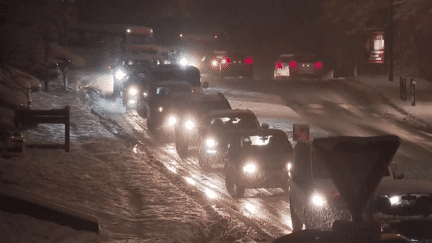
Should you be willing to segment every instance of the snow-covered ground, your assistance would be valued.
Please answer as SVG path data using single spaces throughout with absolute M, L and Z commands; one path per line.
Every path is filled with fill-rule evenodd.
M 214 203 L 208 201 L 209 196 L 186 180 L 181 181 L 174 173 L 170 176 L 169 168 L 161 168 L 161 164 L 150 149 L 155 145 L 142 126 L 132 125 L 142 123 L 143 119 L 134 114 L 130 114 L 115 101 L 92 98 L 99 95 L 91 74 L 80 76 L 71 74 L 69 91 L 64 92 L 60 84 L 52 85 L 49 92 L 32 93 L 33 109 L 43 109 L 62 108 L 66 105 L 71 106 L 71 151 L 35 149 L 26 148 L 21 156 L 0 160 L 0 181 L 2 187 L 70 208 L 99 218 L 100 226 L 100 233 L 96 234 L 40 220 L 21 214 L 0 213 L 0 234 L 5 242 L 177 242 L 243 242 L 265 241 L 271 239 L 265 233 L 258 231 L 235 216 L 233 212 L 224 215 L 218 212 Z M 64 143 L 64 126 L 55 124 L 40 124 L 38 128 L 25 131 L 26 143 Z M 295 113 L 272 96 L 262 97 L 276 107 L 278 113 L 284 109 L 289 116 L 296 117 Z M 268 106 L 255 102 L 252 109 L 265 118 L 269 111 Z M 233 101 L 233 108 L 245 108 L 247 98 Z M 121 124 L 116 121 L 116 117 L 135 119 L 135 123 Z M 276 123 L 263 120 L 271 125 Z

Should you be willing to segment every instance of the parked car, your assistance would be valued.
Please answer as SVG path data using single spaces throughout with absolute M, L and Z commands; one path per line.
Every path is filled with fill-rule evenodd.
M 242 130 L 255 129 L 260 128 L 260 124 L 255 114 L 249 110 L 236 109 L 234 110 L 229 109 L 227 110 L 219 110 L 211 112 L 210 116 L 211 120 L 210 125 L 208 128 L 200 138 L 200 143 L 198 153 L 199 164 L 204 171 L 210 170 L 215 165 L 224 165 L 226 152 L 228 151 L 228 147 L 230 135 L 232 132 Z
M 12 156 L 20 154 L 23 150 L 24 144 L 24 138 L 23 134 L 19 129 L 11 127 L 7 128 L 3 126 L 0 130 L 0 157 L 5 158 L 12 157 Z
M 186 155 L 189 149 L 189 146 L 195 146 L 199 145 L 200 138 L 210 125 L 210 111 L 219 110 L 231 109 L 230 103 L 222 93 L 215 94 L 193 93 L 178 100 L 178 105 L 176 109 L 177 113 L 178 121 L 175 127 L 175 141 L 177 153 L 181 156 Z
M 277 61 L 274 68 L 274 79 L 279 81 L 296 77 L 300 77 L 313 78 L 320 80 L 328 71 L 326 65 L 323 60 L 316 55 L 312 54 L 282 54 Z
M 286 134 L 282 130 L 274 129 L 255 129 L 236 132 L 231 135 L 229 147 L 226 157 L 225 174 L 226 190 L 234 197 L 243 197 L 246 188 L 282 188 L 287 194 L 289 191 L 289 171 L 291 163 L 293 148 Z
M 428 242 L 432 241 L 432 182 L 427 180 L 411 179 L 403 179 L 399 180 L 383 180 L 373 195 L 373 200 L 370 205 L 369 211 L 370 211 L 374 220 L 379 221 L 384 232 L 398 233 L 405 236 L 412 242 Z

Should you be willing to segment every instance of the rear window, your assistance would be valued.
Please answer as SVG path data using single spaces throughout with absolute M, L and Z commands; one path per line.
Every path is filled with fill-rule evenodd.
M 156 87 L 156 94 L 159 95 L 167 95 L 173 93 L 191 93 L 192 91 L 192 90 L 191 86 L 183 85 L 174 85 L 170 86 L 162 86 Z
M 153 72 L 153 76 L 156 82 L 169 81 L 183 81 L 188 82 L 193 86 L 199 86 L 201 85 L 199 72 L 198 72 L 194 70 L 158 70 Z
M 245 149 L 251 149 L 257 151 L 262 151 L 282 153 L 292 153 L 292 147 L 286 136 L 276 135 L 263 135 L 265 136 L 257 135 L 252 135 L 250 136 L 246 136 L 241 138 L 241 147 Z
M 216 125 L 220 124 L 225 127 L 229 129 L 240 128 L 255 128 L 259 127 L 259 123 L 256 118 L 255 116 L 248 114 L 240 114 L 242 115 L 232 116 L 226 116 L 214 117 L 211 122 L 212 125 Z
M 318 61 L 318 57 L 315 55 L 295 55 L 291 57 L 282 57 L 280 58 L 280 62 L 287 63 L 291 62 L 291 61 L 307 63 L 313 63 Z

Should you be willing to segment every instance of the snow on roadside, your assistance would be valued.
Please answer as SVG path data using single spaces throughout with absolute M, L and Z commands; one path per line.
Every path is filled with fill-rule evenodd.
M 33 93 L 33 109 L 61 108 L 65 105 L 71 105 L 71 152 L 67 153 L 62 150 L 47 150 L 26 148 L 22 156 L 0 160 L 0 182 L 2 186 L 35 194 L 58 204 L 96 216 L 100 219 L 100 234 L 98 235 L 39 220 L 20 214 L 0 213 L 0 235 L 9 242 L 101 242 L 105 241 L 128 242 L 202 242 L 204 228 L 207 218 L 206 212 L 203 208 L 180 191 L 159 172 L 155 170 L 146 163 L 149 159 L 145 152 L 136 154 L 99 123 L 98 118 L 86 110 L 89 101 L 84 92 L 61 91 L 61 87 L 53 86 L 50 92 Z M 42 143 L 64 143 L 64 125 L 41 125 L 37 128 L 25 132 L 26 141 Z

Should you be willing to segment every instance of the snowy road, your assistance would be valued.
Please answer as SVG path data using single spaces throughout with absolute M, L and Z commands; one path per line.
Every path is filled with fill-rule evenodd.
M 233 242 L 237 239 L 265 241 L 291 232 L 290 214 L 288 198 L 281 189 L 247 189 L 244 198 L 234 200 L 226 190 L 222 166 L 204 174 L 199 166 L 193 150 L 188 158 L 179 158 L 170 139 L 155 139 L 147 130 L 146 120 L 132 110 L 126 110 L 116 101 L 101 98 L 105 92 L 94 91 L 109 86 L 109 80 L 98 74 L 77 74 L 71 77 L 71 90 L 65 94 L 61 89 L 36 94 L 35 109 L 61 108 L 65 105 L 71 105 L 71 154 L 56 150 L 50 151 L 27 149 L 24 157 L 9 159 L 0 165 L 0 180 L 7 187 L 31 192 L 72 208 L 95 215 L 100 219 L 101 233 L 97 236 L 83 232 L 75 232 L 66 227 L 61 227 L 53 237 L 45 227 L 35 233 L 22 225 L 31 220 L 8 215 L 0 218 L 0 231 L 17 227 L 35 242 L 41 242 L 50 237 L 67 240 L 93 242 L 107 241 L 128 242 L 141 242 L 144 238 L 151 242 L 200 242 L 212 240 L 216 242 Z M 276 86 L 272 81 L 235 79 L 228 78 L 224 81 L 208 80 L 211 86 L 206 92 L 223 92 L 234 108 L 250 109 L 255 112 L 260 121 L 283 130 L 292 138 L 292 124 L 297 123 L 311 123 L 311 138 L 331 135 L 355 135 L 364 136 L 390 133 L 398 135 L 404 140 L 395 158 L 397 169 L 405 173 L 407 178 L 431 178 L 431 136 L 415 129 L 415 120 L 405 119 L 403 123 L 383 112 L 376 104 L 392 105 L 373 92 L 362 92 L 361 88 L 336 80 L 318 85 L 311 83 L 295 83 Z M 26 132 L 26 139 L 53 142 L 63 142 L 64 136 L 62 125 L 40 125 L 37 129 Z M 10 234 L 11 239 L 16 239 L 16 234 Z
M 291 226 L 288 196 L 283 193 L 282 189 L 247 189 L 243 199 L 233 199 L 226 190 L 223 170 L 221 166 L 208 173 L 203 172 L 199 166 L 195 155 L 196 151 L 192 150 L 190 156 L 186 158 L 179 158 L 172 140 L 160 142 L 160 139 L 154 138 L 147 132 L 146 120 L 142 118 L 134 111 L 128 111 L 124 114 L 110 115 L 118 109 L 116 102 L 108 103 L 104 100 L 99 102 L 98 113 L 113 119 L 129 135 L 137 134 L 139 140 L 149 148 L 152 155 L 166 167 L 170 172 L 179 176 L 192 186 L 197 188 L 206 194 L 211 205 L 219 214 L 225 216 L 236 215 L 236 217 L 247 219 L 247 223 L 254 223 L 263 231 L 274 238 L 292 232 Z M 205 92 L 209 93 L 222 92 L 228 99 L 233 109 L 237 108 L 253 110 L 262 124 L 264 122 L 271 126 L 285 131 L 292 138 L 292 128 L 294 123 L 304 123 L 303 119 L 295 112 L 286 106 L 283 100 L 276 95 L 268 95 L 257 92 L 250 92 L 237 89 L 228 89 L 220 86 L 208 88 Z M 325 136 L 327 133 L 320 129 L 311 127 L 311 136 Z

